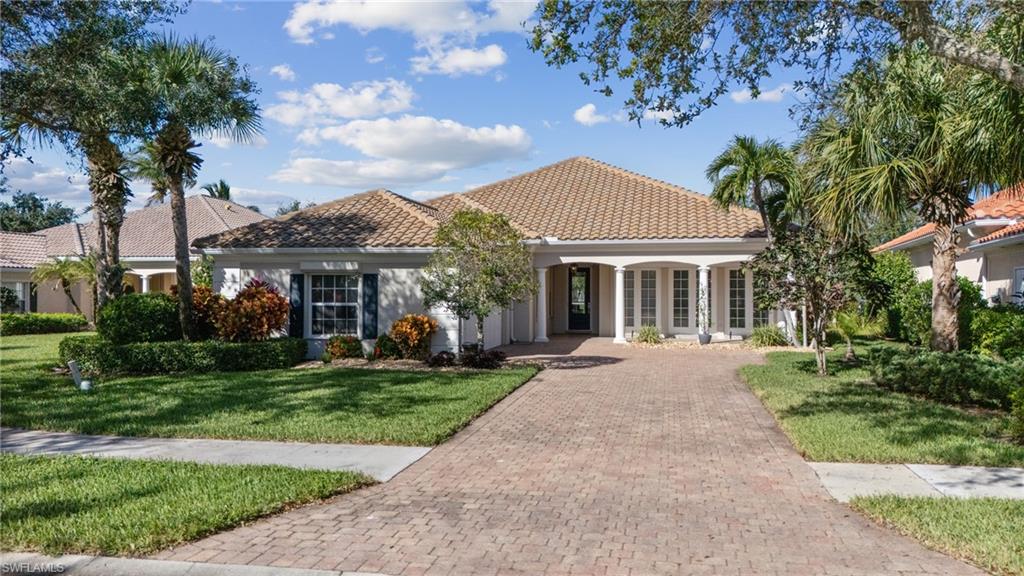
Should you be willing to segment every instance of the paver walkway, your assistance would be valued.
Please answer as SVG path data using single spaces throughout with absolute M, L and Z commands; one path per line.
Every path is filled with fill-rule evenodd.
M 905 496 L 1024 499 L 1024 468 L 1004 468 L 914 464 L 876 464 L 811 462 L 810 466 L 814 469 L 828 492 L 839 501 L 846 502 L 854 497 L 881 494 L 895 494 Z
M 262 464 L 326 470 L 344 470 L 361 472 L 381 481 L 388 480 L 431 450 L 426 447 L 414 447 L 233 440 L 149 438 L 86 435 L 7 428 L 0 428 L 0 451 L 22 454 L 49 455 L 79 455 L 118 458 L 172 460 L 219 464 Z
M 611 344 L 610 339 L 556 340 L 548 349 L 567 354 L 453 438 L 437 448 L 389 482 L 280 515 L 162 553 L 164 559 L 237 564 L 245 563 L 398 574 L 780 574 L 982 574 L 977 570 L 876 525 L 830 497 L 752 393 L 738 380 L 737 368 L 761 357 L 745 350 L 641 349 Z M 511 350 L 529 354 L 535 348 L 524 345 Z

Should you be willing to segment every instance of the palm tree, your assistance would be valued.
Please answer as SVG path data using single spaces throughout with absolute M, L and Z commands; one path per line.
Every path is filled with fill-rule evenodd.
M 229 185 L 225 180 L 221 179 L 216 183 L 210 183 L 202 186 L 202 190 L 204 190 L 209 197 L 222 200 L 231 200 L 231 190 Z
M 39 264 L 32 273 L 32 281 L 40 285 L 54 283 L 53 289 L 60 288 L 68 299 L 77 313 L 84 314 L 72 293 L 72 288 L 78 283 L 84 281 L 91 284 L 90 279 L 95 277 L 93 265 L 95 261 L 94 259 L 87 263 L 81 260 L 76 260 L 54 257 L 49 261 Z
M 151 194 L 146 200 L 146 207 L 166 202 L 169 192 L 169 188 L 165 172 L 159 163 L 155 146 L 152 141 L 147 141 L 135 152 L 130 161 L 132 177 L 151 182 Z M 193 181 L 188 187 L 195 185 Z
M 199 146 L 192 135 L 217 133 L 239 140 L 249 140 L 260 132 L 258 106 L 253 98 L 256 88 L 234 58 L 204 42 L 195 39 L 185 42 L 168 37 L 149 44 L 141 61 L 144 90 L 163 112 L 155 138 L 147 146 L 147 154 L 164 177 L 152 181 L 159 184 L 171 198 L 172 224 L 175 236 L 175 252 L 177 283 L 179 291 L 179 314 L 185 340 L 193 337 L 190 263 L 184 189 L 196 181 L 202 159 L 195 151 Z
M 799 185 L 799 175 L 793 154 L 778 142 L 771 139 L 761 142 L 750 136 L 735 136 L 731 144 L 712 161 L 706 170 L 706 176 L 714 187 L 710 198 L 725 210 L 734 205 L 755 208 L 760 214 L 769 242 L 772 242 L 777 231 L 782 229 L 793 215 L 794 209 L 798 205 Z
M 817 123 L 804 140 L 814 214 L 838 235 L 848 236 L 863 233 L 869 224 L 881 220 L 894 221 L 912 211 L 933 226 L 932 268 L 933 278 L 931 348 L 945 352 L 957 349 L 959 287 L 955 278 L 959 236 L 957 228 L 965 215 L 974 189 L 1018 181 L 1024 173 L 1024 95 L 987 78 L 944 65 L 921 52 L 912 51 L 892 57 L 877 69 L 844 78 L 828 116 Z
M 853 309 L 838 312 L 833 321 L 835 329 L 843 338 L 846 344 L 846 352 L 844 358 L 848 363 L 857 359 L 853 344 L 853 338 L 859 336 L 876 336 L 883 331 L 879 322 L 869 316 Z

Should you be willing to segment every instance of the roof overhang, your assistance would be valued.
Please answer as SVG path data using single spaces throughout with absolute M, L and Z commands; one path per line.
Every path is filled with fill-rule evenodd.
M 288 247 L 280 247 L 278 248 L 193 248 L 193 251 L 208 255 L 275 255 L 288 254 L 422 254 L 431 253 L 436 249 L 432 247 L 312 247 L 308 248 Z
M 767 244 L 767 239 L 762 237 L 740 238 L 691 238 L 669 239 L 612 239 L 590 240 L 562 240 L 556 237 L 549 237 L 538 239 L 531 239 L 523 242 L 528 245 L 541 246 L 561 246 L 570 247 L 626 245 L 630 246 L 645 245 L 708 245 Z
M 1007 218 L 982 218 L 968 221 L 956 227 L 956 231 L 967 231 L 968 234 L 974 237 L 973 230 L 985 227 L 1008 226 L 1016 223 L 1017 219 Z M 885 251 L 904 250 L 918 246 L 927 244 L 932 241 L 933 233 L 927 233 L 922 236 L 891 246 L 880 251 Z
M 985 242 L 984 243 L 972 242 L 967 248 L 972 251 L 978 250 L 977 251 L 985 250 L 989 248 L 1009 245 L 1021 243 L 1024 243 L 1024 233 L 1018 233 L 1012 235 Z

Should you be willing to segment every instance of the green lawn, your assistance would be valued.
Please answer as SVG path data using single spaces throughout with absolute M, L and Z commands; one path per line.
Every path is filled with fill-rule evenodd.
M 773 414 L 799 451 L 808 459 L 818 461 L 898 463 L 935 463 L 992 466 L 1024 466 L 1024 446 L 1011 443 L 1007 438 L 1008 418 L 1004 416 L 969 412 L 938 404 L 927 400 L 887 391 L 871 385 L 866 368 L 842 364 L 842 352 L 831 353 L 829 360 L 832 376 L 821 378 L 814 374 L 814 354 L 797 352 L 773 352 L 768 354 L 766 364 L 745 366 L 740 373 Z
M 1004 574 L 1024 575 L 1024 500 L 934 498 L 911 498 L 892 496 L 858 497 L 851 501 L 851 506 L 872 518 L 921 541 L 927 546 L 969 561 L 989 571 Z
M 371 483 L 370 479 L 355 473 L 302 470 L 273 466 L 223 466 L 203 464 L 73 457 L 35 457 L 0 454 L 0 550 L 36 550 L 51 554 L 76 553 L 116 555 L 138 555 L 179 544 L 297 504 L 315 500 Z
M 4 401 L 0 422 L 6 426 L 59 431 L 136 436 L 249 439 L 420 445 L 437 445 L 536 374 L 535 368 L 523 367 L 475 373 L 398 371 L 330 368 L 289 369 L 258 372 L 118 378 L 98 381 L 92 394 L 77 393 L 68 377 L 48 373 L 56 363 L 58 342 L 64 335 L 5 336 L 0 343 L 0 388 Z

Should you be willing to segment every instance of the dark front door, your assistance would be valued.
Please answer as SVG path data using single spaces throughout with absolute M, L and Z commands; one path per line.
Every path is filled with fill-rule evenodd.
M 591 331 L 591 276 L 589 267 L 569 268 L 569 306 L 568 329 L 572 331 Z

